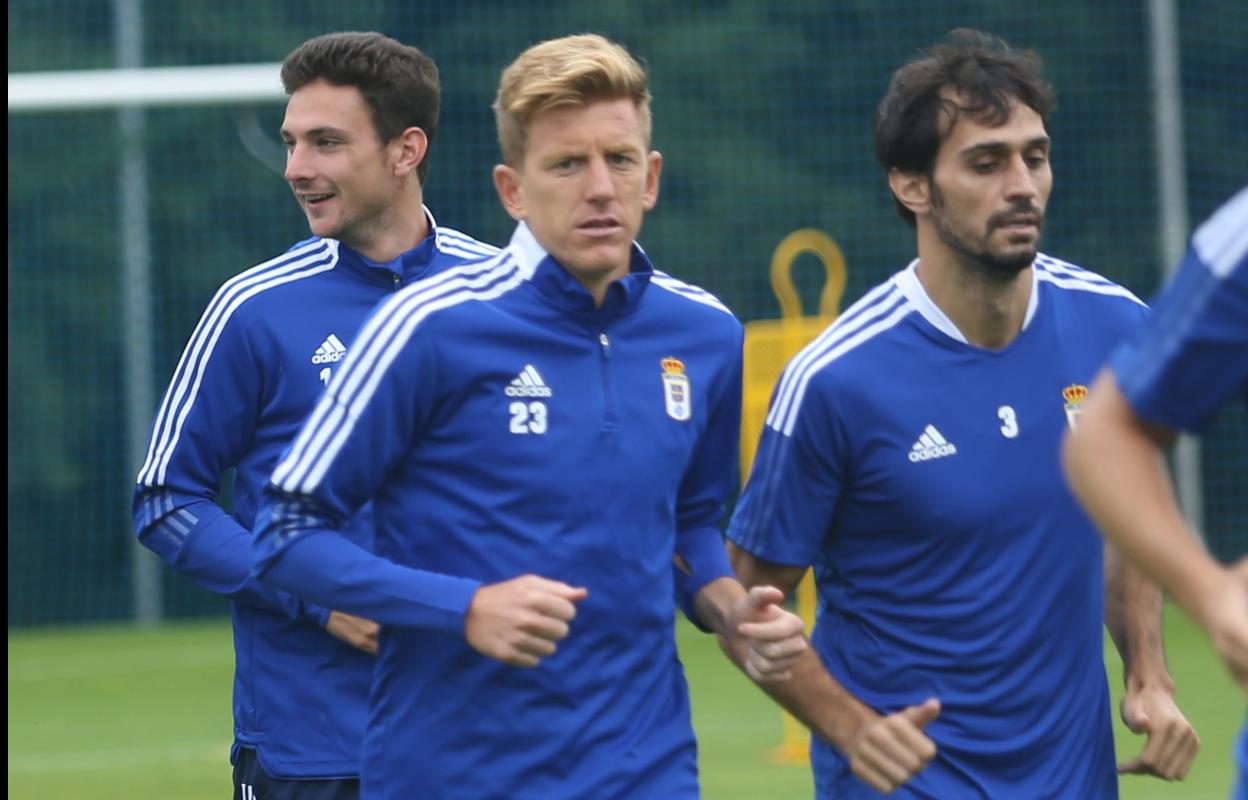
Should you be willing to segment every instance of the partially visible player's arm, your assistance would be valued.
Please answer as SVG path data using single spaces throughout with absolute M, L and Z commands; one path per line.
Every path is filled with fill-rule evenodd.
M 1062 457 L 1074 493 L 1107 539 L 1173 596 L 1177 602 L 1203 624 L 1226 577 L 1217 563 L 1210 557 L 1183 516 L 1174 495 L 1161 450 L 1173 437 L 1173 433 L 1138 418 L 1122 395 L 1111 372 L 1106 370 L 1097 380 L 1081 416 L 1078 434 L 1065 437 Z
M 273 494 L 262 508 L 258 533 L 256 575 L 266 583 L 324 605 L 374 620 L 383 625 L 419 627 L 457 633 L 463 630 L 464 618 L 473 594 L 481 584 L 477 581 L 407 568 L 375 555 L 339 534 L 332 524 L 323 520 L 315 522 L 306 503 Z M 290 524 L 290 512 L 282 506 L 288 503 L 296 504 L 301 508 L 297 539 L 285 547 L 275 549 L 265 545 L 264 539 L 282 535 L 281 529 Z
M 698 597 L 710 583 L 733 577 L 724 546 L 720 525 L 727 499 L 734 487 L 740 429 L 742 368 L 740 338 L 743 334 L 738 324 L 735 329 L 737 339 L 733 354 L 716 384 L 708 388 L 708 419 L 706 428 L 701 434 L 677 493 L 677 528 L 673 558 L 674 591 L 677 603 L 693 623 L 705 632 L 714 629 L 698 608 Z
M 854 774 L 878 791 L 890 792 L 903 785 L 926 765 L 936 754 L 936 746 L 922 729 L 939 715 L 941 704 L 934 698 L 891 714 L 881 715 L 847 691 L 828 671 L 814 649 L 810 648 L 796 656 L 788 681 L 760 683 L 762 689 L 815 733 L 847 756 Z M 729 548 L 733 566 L 743 585 L 751 588 L 766 584 L 792 592 L 806 568 L 767 562 L 730 543 Z
M 1161 621 L 1162 592 L 1128 560 L 1143 554 L 1135 542 L 1138 536 L 1161 544 L 1173 540 L 1171 556 L 1177 560 L 1179 570 L 1192 568 L 1192 551 L 1200 549 L 1182 521 L 1157 447 L 1162 432 L 1141 426 L 1114 387 L 1108 372 L 1097 381 L 1091 399 L 1081 416 L 1079 428 L 1063 444 L 1063 456 L 1075 493 L 1108 536 L 1105 552 L 1106 623 L 1123 661 L 1125 690 L 1121 711 L 1125 723 L 1136 733 L 1148 733 L 1148 741 L 1139 756 L 1119 766 L 1122 772 L 1154 774 L 1170 780 L 1184 778 L 1200 745 L 1196 734 L 1173 700 L 1174 684 L 1165 663 Z M 1148 557 L 1138 562 L 1149 568 Z M 1096 461 L 1113 467 L 1100 469 Z M 1152 552 L 1153 558 L 1170 549 Z
M 772 586 L 758 586 L 747 590 L 732 573 L 722 536 L 716 528 L 705 527 L 682 533 L 678 538 L 673 568 L 677 600 L 690 620 L 703 631 L 717 633 L 725 653 L 755 681 L 788 680 L 795 657 L 807 648 L 804 623 L 801 618 L 782 608 L 786 593 Z
M 260 514 L 256 541 L 255 570 L 258 577 L 275 586 L 335 609 L 342 609 L 386 625 L 425 628 L 464 636 L 469 644 L 484 655 L 515 666 L 532 667 L 555 651 L 555 643 L 566 636 L 578 602 L 586 597 L 586 590 L 531 575 L 487 585 L 472 579 L 408 568 L 373 554 L 337 533 L 334 515 L 326 513 L 311 497 L 283 495 L 270 486 Z
M 1125 399 L 1108 369 L 1097 381 L 1081 418 L 1078 435 L 1068 435 L 1063 448 L 1064 463 L 1074 492 L 1106 537 L 1174 597 L 1204 628 L 1241 686 L 1248 690 L 1248 613 L 1248 560 L 1231 571 L 1219 565 L 1204 548 L 1179 509 L 1161 454 L 1161 447 L 1173 437 L 1169 431 L 1139 419 Z
M 718 637 L 725 654 L 754 681 L 758 683 L 789 680 L 798 657 L 808 648 L 802 619 L 783 608 L 785 594 L 774 586 L 756 586 L 747 590 L 733 577 L 724 577 L 707 584 L 697 595 L 695 605 L 699 617 Z
M 135 496 L 137 537 L 140 541 L 172 567 L 207 589 L 248 605 L 283 614 L 292 618 L 307 618 L 323 626 L 328 615 L 326 610 L 263 584 L 250 577 L 251 559 L 251 535 L 213 501 L 190 500 L 170 492 L 149 491 L 139 486 Z M 147 524 L 137 521 L 143 513 L 142 508 L 150 504 L 169 505 L 170 511 Z
M 719 527 L 727 499 L 736 481 L 742 391 L 741 328 L 735 327 L 738 339 L 728 362 L 715 385 L 708 389 L 709 418 L 684 475 L 677 496 L 677 527 L 673 569 L 676 598 L 690 620 L 703 630 L 714 632 L 732 642 L 732 658 L 755 681 L 786 680 L 794 657 L 807 647 L 802 619 L 782 608 L 784 594 L 773 587 L 758 587 L 748 591 L 734 577 Z
M 222 320 L 210 312 L 221 304 L 223 288 L 208 308 L 184 350 L 156 418 L 147 457 L 139 473 L 133 495 L 133 527 L 140 542 L 161 557 L 169 565 L 207 589 L 246 604 L 324 625 L 329 612 L 250 579 L 251 541 L 250 533 L 216 503 L 221 475 L 246 455 L 258 416 L 261 375 L 238 312 Z

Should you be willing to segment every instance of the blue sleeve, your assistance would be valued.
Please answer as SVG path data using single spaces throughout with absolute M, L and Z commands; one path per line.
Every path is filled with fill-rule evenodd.
M 265 581 L 279 588 L 306 596 L 319 603 L 371 619 L 385 625 L 427 628 L 462 635 L 466 612 L 481 582 L 408 568 L 376 556 L 329 528 L 307 527 L 301 529 L 295 540 L 283 550 L 279 558 L 268 560 L 262 573 Z M 300 501 L 272 496 L 261 512 L 264 519 L 303 517 L 308 525 L 306 514 L 293 515 L 281 505 Z
M 733 577 L 720 527 L 726 502 L 733 488 L 737 474 L 742 396 L 742 329 L 736 326 L 736 344 L 711 408 L 711 416 L 680 487 L 677 506 L 677 530 L 675 552 L 689 569 L 674 568 L 675 592 L 676 600 L 688 619 L 701 629 L 707 631 L 695 611 L 695 598 L 707 584 L 721 577 Z
M 1234 394 L 1248 392 L 1248 188 L 1199 228 L 1177 274 L 1154 301 L 1152 321 L 1124 343 L 1111 357 L 1110 367 L 1128 404 L 1143 418 L 1171 428 L 1195 432 Z
M 133 499 L 134 528 L 139 540 L 172 567 L 205 588 L 240 602 L 295 618 L 307 618 L 322 626 L 329 613 L 250 579 L 250 533 L 216 503 L 221 476 L 248 452 L 258 415 L 262 376 L 248 344 L 246 330 L 238 313 L 230 313 L 228 282 L 210 303 L 185 348 L 157 414 L 146 458 L 137 479 Z
M 463 618 L 479 582 L 406 568 L 358 547 L 336 534 L 343 522 L 378 493 L 435 412 L 437 379 L 436 336 L 414 333 L 423 316 L 410 313 L 412 299 L 418 300 L 421 284 L 415 284 L 382 304 L 372 315 L 295 440 L 281 458 L 264 493 L 253 551 L 253 574 L 268 583 L 327 606 L 374 619 L 381 623 L 463 631 Z
M 757 454 L 748 479 L 728 527 L 727 537 L 737 546 L 764 560 L 792 566 L 807 566 L 813 563 L 830 528 L 845 478 L 844 461 L 848 445 L 836 418 L 826 372 L 817 375 L 811 380 L 792 414 L 792 426 L 788 431 L 770 422 L 764 426 Z M 783 376 L 772 398 L 773 409 L 780 393 Z

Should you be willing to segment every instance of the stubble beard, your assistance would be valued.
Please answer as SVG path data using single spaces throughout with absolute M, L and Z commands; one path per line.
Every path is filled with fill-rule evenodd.
M 957 254 L 959 260 L 977 273 L 995 282 L 1008 282 L 1033 263 L 1038 252 L 1038 245 L 1043 226 L 1043 212 L 1030 205 L 1017 205 L 1008 211 L 994 215 L 986 222 L 984 235 L 977 237 L 958 230 L 950 224 L 943 197 L 933 183 L 932 205 L 933 209 L 932 221 L 938 236 L 944 244 Z M 1026 247 L 1004 251 L 994 251 L 991 242 L 992 232 L 1011 216 L 1023 213 L 1032 214 L 1037 218 L 1037 235 L 1035 241 Z
M 385 209 L 381 206 L 373 207 L 361 208 L 350 214 L 344 214 L 335 226 L 331 237 L 340 241 L 356 251 L 363 252 L 380 239 L 386 227 Z

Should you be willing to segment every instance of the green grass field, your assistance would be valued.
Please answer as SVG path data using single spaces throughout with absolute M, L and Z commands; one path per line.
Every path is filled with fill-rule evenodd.
M 218 800 L 229 795 L 228 749 L 230 738 L 229 690 L 232 656 L 228 623 L 218 622 L 171 625 L 152 631 L 123 628 L 58 629 L 9 635 L 8 791 L 12 799 Z M 811 784 L 806 765 L 771 763 L 768 753 L 782 742 L 782 717 L 770 701 L 722 658 L 712 640 L 682 623 L 678 635 L 693 694 L 694 720 L 700 742 L 703 795 L 708 800 L 785 800 L 811 797 Z M 1123 800 L 1225 800 L 1230 792 L 1232 739 L 1244 715 L 1244 700 L 1210 652 L 1202 635 L 1177 611 L 1168 614 L 1167 643 L 1171 667 L 1180 688 L 1180 703 L 1202 736 L 1203 749 L 1187 781 L 1179 785 L 1130 776 L 1121 781 Z M 1119 755 L 1137 753 L 1141 742 L 1120 726 L 1117 731 Z M 1110 646 L 1106 653 L 1113 686 L 1119 686 L 1120 665 Z

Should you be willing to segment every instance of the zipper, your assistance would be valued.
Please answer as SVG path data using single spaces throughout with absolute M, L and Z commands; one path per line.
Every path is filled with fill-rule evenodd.
M 604 400 L 604 430 L 614 430 L 618 428 L 611 375 L 610 363 L 612 359 L 610 340 L 605 330 L 598 333 L 598 341 L 602 357 L 601 362 L 602 388 Z

